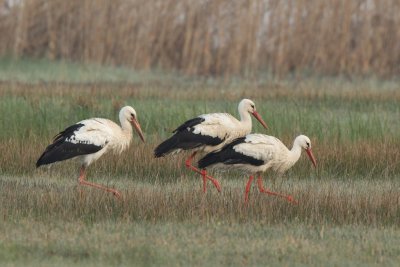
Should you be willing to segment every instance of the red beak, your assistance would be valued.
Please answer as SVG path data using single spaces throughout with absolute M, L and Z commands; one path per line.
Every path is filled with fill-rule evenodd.
M 136 119 L 133 119 L 131 122 L 139 136 L 142 141 L 145 142 L 144 136 L 139 123 Z
M 312 152 L 311 148 L 307 149 L 306 150 L 306 151 L 308 155 L 314 166 L 315 167 L 317 167 L 316 160 Z
M 263 126 L 265 129 L 268 129 L 268 126 L 267 125 L 263 120 L 259 114 L 259 112 L 258 114 L 255 110 L 252 114 Z

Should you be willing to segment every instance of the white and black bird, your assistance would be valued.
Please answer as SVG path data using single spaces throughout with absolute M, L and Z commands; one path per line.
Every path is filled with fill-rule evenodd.
M 136 111 L 130 106 L 124 106 L 119 113 L 120 126 L 110 120 L 101 118 L 94 118 L 83 120 L 67 128 L 55 136 L 53 142 L 45 150 L 36 163 L 36 167 L 73 158 L 78 157 L 82 164 L 78 181 L 80 185 L 92 186 L 112 193 L 118 197 L 122 196 L 117 190 L 86 181 L 86 168 L 92 163 L 101 157 L 105 153 L 109 151 L 116 153 L 121 153 L 130 146 L 132 138 L 132 124 L 142 141 L 144 142 L 144 137 L 139 123 L 137 119 Z
M 210 153 L 198 161 L 199 168 L 205 168 L 211 166 L 218 168 L 229 168 L 241 170 L 247 173 L 251 174 L 247 183 L 245 193 L 245 201 L 248 202 L 248 195 L 254 175 L 258 175 L 258 187 L 260 192 L 283 197 L 294 203 L 293 197 L 270 191 L 264 188 L 262 181 L 261 174 L 267 170 L 271 169 L 279 174 L 282 174 L 294 165 L 300 157 L 302 149 L 305 149 L 315 168 L 316 166 L 316 161 L 311 149 L 311 141 L 306 135 L 300 135 L 295 138 L 291 151 L 278 139 L 272 136 L 260 134 L 250 134 L 244 137 L 239 138 L 230 143 L 225 146 L 219 151 Z
M 213 182 L 218 191 L 220 191 L 220 186 L 217 180 L 207 174 L 205 169 L 200 170 L 192 165 L 192 160 L 197 152 L 203 153 L 207 153 L 221 149 L 226 144 L 237 138 L 245 136 L 251 132 L 252 128 L 252 122 L 250 114 L 252 115 L 266 128 L 268 127 L 257 111 L 254 102 L 248 99 L 244 99 L 239 102 L 238 108 L 240 120 L 227 113 L 218 113 L 204 114 L 185 122 L 172 132 L 175 134 L 157 146 L 154 151 L 155 157 L 162 157 L 169 154 L 179 152 L 183 150 L 192 150 L 194 151 L 185 162 L 186 167 L 201 174 L 203 178 L 203 191 L 206 192 L 206 182 L 208 178 Z

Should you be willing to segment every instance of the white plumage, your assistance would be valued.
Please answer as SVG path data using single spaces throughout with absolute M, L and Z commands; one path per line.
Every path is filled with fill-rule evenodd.
M 113 189 L 100 185 L 85 181 L 87 167 L 99 158 L 105 153 L 110 151 L 119 154 L 129 147 L 132 139 L 132 124 L 142 140 L 144 141 L 143 134 L 139 123 L 137 119 L 136 111 L 130 106 L 126 106 L 121 109 L 119 114 L 120 126 L 108 119 L 94 118 L 81 121 L 67 128 L 54 137 L 53 143 L 48 146 L 36 163 L 36 167 L 76 157 L 80 160 L 82 165 L 79 178 L 79 183 L 85 185 L 91 186 L 111 192 L 119 197 L 120 193 Z
M 194 171 L 202 174 L 203 178 L 203 191 L 206 191 L 206 179 L 209 178 L 220 192 L 220 187 L 218 181 L 207 175 L 205 170 L 200 170 L 192 166 L 191 162 L 197 152 L 203 153 L 207 153 L 221 149 L 226 144 L 239 137 L 241 137 L 251 132 L 252 126 L 251 114 L 266 128 L 268 127 L 256 110 L 254 102 L 248 99 L 242 99 L 238 105 L 238 109 L 240 117 L 240 121 L 231 115 L 226 113 L 220 113 L 204 114 L 185 122 L 174 131 L 174 135 L 155 148 L 154 153 L 155 157 L 161 157 L 173 153 L 177 153 L 183 150 L 192 150 L 193 152 L 190 157 L 186 160 L 186 166 Z
M 218 168 L 235 168 L 251 174 L 250 178 L 246 187 L 245 198 L 247 202 L 247 198 L 251 183 L 253 179 L 253 175 L 258 174 L 258 183 L 260 191 L 266 193 L 285 197 L 289 200 L 292 200 L 291 196 L 286 196 L 266 190 L 262 185 L 261 174 L 267 170 L 271 169 L 280 174 L 284 173 L 296 163 L 300 157 L 302 149 L 305 149 L 314 166 L 316 166 L 316 161 L 312 153 L 310 140 L 307 136 L 301 135 L 297 137 L 294 141 L 291 151 L 278 139 L 272 136 L 260 134 L 250 134 L 245 137 L 237 139 L 223 148 L 219 151 L 210 153 L 199 161 L 199 168 L 205 168 L 211 166 Z
M 119 154 L 129 147 L 132 139 L 132 126 L 128 123 L 121 127 L 112 121 L 110 120 L 99 118 L 92 118 L 94 119 L 89 119 L 78 122 L 77 124 L 83 124 L 83 126 L 76 131 L 74 133 L 70 138 L 66 138 L 64 142 L 69 142 L 77 145 L 80 144 L 90 144 L 102 148 L 97 152 L 80 156 L 79 156 L 85 166 L 88 166 L 95 161 L 105 153 L 109 151 L 114 153 Z
M 245 135 L 251 132 L 252 124 L 251 119 L 249 113 L 243 113 L 246 114 L 240 121 L 231 115 L 226 113 L 215 113 L 211 114 L 207 114 L 198 116 L 204 119 L 204 121 L 194 126 L 193 127 L 192 133 L 196 135 L 208 136 L 213 138 L 217 138 L 221 140 L 220 144 L 214 145 L 206 144 L 196 149 L 206 153 L 217 150 L 223 147 L 223 145 L 237 138 Z M 190 128 L 187 129 L 190 131 Z

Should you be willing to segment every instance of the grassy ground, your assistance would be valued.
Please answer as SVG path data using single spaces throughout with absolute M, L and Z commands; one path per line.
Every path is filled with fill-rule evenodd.
M 180 266 L 195 265 L 276 265 L 354 266 L 396 265 L 400 258 L 400 182 L 400 127 L 398 123 L 400 92 L 395 81 L 360 80 L 348 81 L 341 78 L 329 78 L 281 81 L 270 79 L 252 81 L 187 78 L 159 73 L 139 73 L 128 70 L 31 60 L 15 62 L 4 58 L 0 63 L 0 203 L 0 265 L 97 265 Z M 221 182 L 223 190 L 219 195 L 210 183 L 207 194 L 200 193 L 201 179 L 185 170 L 182 164 L 185 155 L 156 160 L 152 156 L 153 148 L 184 120 L 205 112 L 226 111 L 236 115 L 238 101 L 245 96 L 255 101 L 259 112 L 271 128 L 266 132 L 255 122 L 254 131 L 275 135 L 290 146 L 295 136 L 301 133 L 310 136 L 319 167 L 315 171 L 305 156 L 281 179 L 270 173 L 265 174 L 265 183 L 274 190 L 292 194 L 300 203 L 295 207 L 282 200 L 259 194 L 254 187 L 248 205 L 243 204 L 243 192 L 246 178 L 238 173 L 213 173 Z M 76 187 L 77 165 L 74 161 L 57 164 L 49 168 L 34 169 L 35 162 L 52 137 L 67 126 L 82 119 L 94 116 L 116 119 L 118 110 L 125 104 L 134 105 L 148 142 L 141 144 L 136 136 L 132 147 L 120 157 L 107 155 L 89 168 L 89 179 L 121 190 L 125 201 L 117 201 L 111 196 L 95 190 Z
M 324 226 L 318 227 L 299 224 L 294 227 L 282 224 L 267 225 L 253 224 L 230 224 L 232 225 L 159 222 L 152 223 L 134 222 L 116 222 L 102 221 L 89 226 L 78 222 L 67 222 L 61 221 L 43 222 L 24 220 L 15 225 L 1 223 L 1 228 L 7 232 L 1 238 L 1 250 L 2 266 L 28 265 L 53 266 L 159 266 L 271 266 L 356 266 L 396 266 L 399 261 L 400 231 L 392 227 L 384 228 L 372 228 L 364 226 Z

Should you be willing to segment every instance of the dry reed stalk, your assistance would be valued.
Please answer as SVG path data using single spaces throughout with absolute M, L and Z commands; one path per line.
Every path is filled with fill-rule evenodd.
M 366 74 L 375 73 L 382 76 L 397 75 L 399 70 L 400 51 L 397 46 L 400 41 L 400 29 L 395 26 L 400 24 L 400 4 L 396 0 L 348 1 L 337 0 L 331 1 L 262 1 L 223 0 L 205 1 L 187 0 L 183 1 L 171 0 L 160 1 L 126 0 L 107 1 L 84 0 L 63 1 L 27 0 L 22 4 L 5 9 L 4 1 L 0 18 L 0 34 L 8 37 L 0 39 L 0 54 L 5 55 L 11 52 L 16 56 L 43 56 L 106 64 L 125 65 L 140 69 L 161 68 L 179 70 L 189 74 L 216 75 L 221 74 L 229 76 L 238 74 L 255 75 L 267 69 L 280 76 L 290 73 L 297 74 L 309 70 L 325 74 Z

